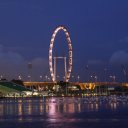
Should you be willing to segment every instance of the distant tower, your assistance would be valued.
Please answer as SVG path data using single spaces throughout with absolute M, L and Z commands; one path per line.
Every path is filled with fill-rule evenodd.
M 56 64 L 56 59 L 54 59 L 54 70 L 53 67 L 53 55 L 52 50 L 53 52 L 53 46 L 56 35 L 60 30 L 63 30 L 65 34 L 68 45 L 68 70 L 65 71 L 66 75 L 65 77 L 65 81 L 68 82 L 70 78 L 72 67 L 72 45 L 71 40 L 69 34 L 67 30 L 64 26 L 60 26 L 56 28 L 51 38 L 51 40 L 49 50 L 49 64 L 50 72 L 52 79 L 53 82 L 56 82 L 56 66 L 55 68 Z M 66 61 L 64 58 L 65 64 L 66 62 Z M 66 64 L 64 65 L 66 66 Z
M 32 81 L 32 63 L 28 63 L 28 77 L 29 81 Z

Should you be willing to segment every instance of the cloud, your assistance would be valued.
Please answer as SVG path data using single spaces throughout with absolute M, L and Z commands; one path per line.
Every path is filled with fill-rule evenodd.
M 23 58 L 24 57 L 19 54 L 14 52 L 9 51 L 5 51 L 7 50 L 1 45 L 0 46 L 0 57 L 1 63 L 0 64 L 3 63 L 5 63 L 9 65 L 10 64 L 15 64 L 13 65 L 18 64 L 20 64 L 26 60 Z
M 7 76 L 12 77 L 10 76 L 14 77 L 16 73 L 17 75 L 18 71 L 23 63 L 26 63 L 24 57 L 23 58 L 20 54 L 13 52 L 5 50 L 7 49 L 2 45 L 0 45 L 0 61 L 1 59 L 0 64 L 0 75 L 7 77 Z
M 124 42 L 128 43 L 128 36 L 124 37 L 124 38 L 119 40 L 120 43 Z
M 118 51 L 114 53 L 113 54 L 110 59 L 110 63 L 113 64 L 119 65 L 122 64 L 128 64 L 128 53 L 124 51 Z
M 31 69 L 33 80 L 38 80 L 40 75 L 44 75 L 49 72 L 48 64 L 48 60 L 40 57 L 35 58 L 31 60 L 26 60 L 23 56 L 16 52 L 9 51 L 7 47 L 6 49 L 3 45 L 0 45 L 0 76 L 6 77 L 6 78 L 10 80 L 13 79 L 17 79 L 19 75 L 21 75 L 24 81 L 28 80 L 27 76 L 29 75 L 29 71 L 28 64 L 30 61 L 32 64 L 32 69 Z

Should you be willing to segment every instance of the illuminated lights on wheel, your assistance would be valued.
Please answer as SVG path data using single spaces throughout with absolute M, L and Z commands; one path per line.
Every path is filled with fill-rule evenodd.
M 66 76 L 65 81 L 68 82 L 71 74 L 72 66 L 72 45 L 71 40 L 69 34 L 67 30 L 64 26 L 60 26 L 56 28 L 52 35 L 50 43 L 49 52 L 49 64 L 51 77 L 53 82 L 55 82 L 55 77 L 53 69 L 53 53 L 52 55 L 54 41 L 57 34 L 60 30 L 63 30 L 65 34 L 68 45 L 68 68 Z

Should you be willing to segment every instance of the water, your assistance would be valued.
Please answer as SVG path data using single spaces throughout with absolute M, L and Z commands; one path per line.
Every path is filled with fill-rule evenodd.
M 0 102 L 0 128 L 128 128 L 128 102 L 125 100 L 114 101 L 107 98 L 95 98 L 64 98 L 57 98 L 51 97 L 53 98 L 41 98 L 11 99 L 1 99 Z

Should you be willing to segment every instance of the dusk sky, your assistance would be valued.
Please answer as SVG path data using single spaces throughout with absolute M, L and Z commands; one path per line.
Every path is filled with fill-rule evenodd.
M 28 67 L 28 63 L 32 63 L 32 80 L 36 81 L 40 79 L 39 76 L 43 76 L 43 79 L 46 75 L 50 76 L 49 70 L 48 57 L 48 53 L 50 42 L 51 37 L 54 31 L 57 26 L 64 25 L 70 33 L 70 37 L 72 41 L 73 51 L 73 65 L 72 76 L 76 76 L 70 80 L 76 80 L 78 75 L 80 76 L 80 81 L 84 81 L 91 80 L 90 76 L 93 75 L 98 77 L 97 81 L 103 81 L 106 79 L 109 81 L 113 80 L 108 76 L 116 76 L 116 81 L 124 81 L 125 79 L 124 73 L 121 65 L 123 65 L 125 71 L 127 72 L 128 60 L 128 0 L 0 0 L 0 75 L 8 78 L 9 79 L 18 78 L 18 74 L 22 76 L 23 80 L 28 80 L 27 76 L 29 75 Z M 58 56 L 67 55 L 67 43 L 65 40 L 65 36 L 63 32 L 59 32 L 55 39 L 54 48 L 55 55 Z M 61 72 L 59 74 L 60 66 L 64 71 L 63 66 L 63 62 L 58 63 L 58 75 L 60 75 L 62 80 Z M 88 65 L 88 68 L 85 66 Z

